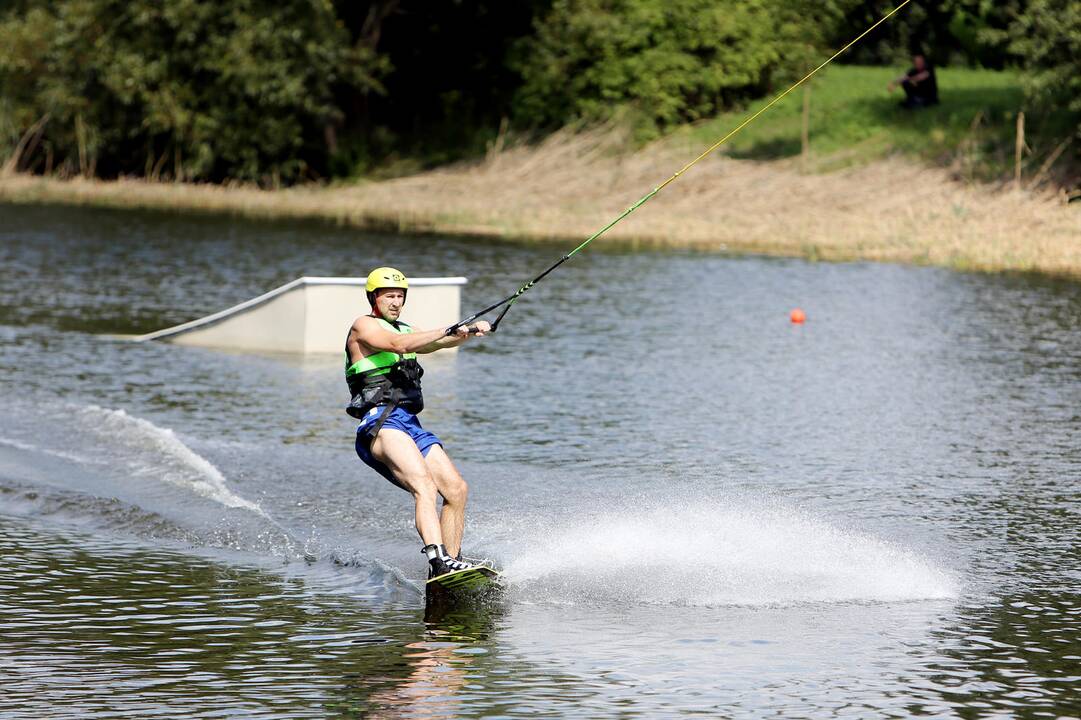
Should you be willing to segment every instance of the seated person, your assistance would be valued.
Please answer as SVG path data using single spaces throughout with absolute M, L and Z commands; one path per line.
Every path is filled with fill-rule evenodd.
M 908 109 L 914 109 L 935 105 L 939 102 L 936 76 L 933 68 L 924 55 L 917 54 L 913 56 L 913 67 L 908 70 L 906 74 L 890 82 L 887 89 L 891 92 L 898 86 L 902 86 L 907 98 L 901 103 L 901 107 Z

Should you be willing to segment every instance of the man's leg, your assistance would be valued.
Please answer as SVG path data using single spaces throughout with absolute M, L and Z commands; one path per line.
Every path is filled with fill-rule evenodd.
M 468 493 L 468 486 L 456 469 L 449 457 L 440 445 L 433 445 L 424 459 L 437 490 L 445 498 L 440 518 L 440 523 L 443 541 L 449 555 L 456 557 L 460 551 L 464 525 L 464 516 Z
M 416 529 L 425 545 L 439 545 L 444 543 L 436 508 L 438 488 L 425 461 L 412 438 L 406 432 L 383 427 L 371 444 L 371 454 L 389 468 L 396 478 L 415 498 Z
M 909 82 L 906 81 L 901 83 L 906 96 L 905 100 L 901 104 L 902 107 L 910 109 L 916 107 L 916 100 L 915 87 Z

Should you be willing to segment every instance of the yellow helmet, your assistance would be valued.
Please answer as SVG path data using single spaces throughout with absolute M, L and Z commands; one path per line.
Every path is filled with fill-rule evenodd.
M 387 288 L 393 288 L 408 289 L 409 285 L 406 276 L 396 269 L 391 267 L 379 267 L 374 270 L 367 276 L 366 287 L 366 292 L 371 293 L 378 289 Z
M 404 274 L 392 267 L 379 267 L 372 271 L 368 276 L 366 282 L 366 292 L 369 303 L 374 309 L 375 305 L 375 291 L 379 289 L 388 288 L 399 288 L 406 292 L 408 291 L 408 281 Z

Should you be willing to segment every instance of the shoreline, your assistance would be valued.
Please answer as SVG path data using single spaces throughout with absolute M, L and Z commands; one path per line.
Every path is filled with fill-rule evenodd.
M 963 184 L 952 179 L 947 171 L 894 157 L 824 174 L 802 174 L 797 161 L 747 161 L 718 156 L 706 160 L 595 242 L 599 245 L 770 255 L 828 261 L 870 261 L 939 266 L 964 271 L 1018 271 L 1081 279 L 1081 212 L 1051 194 Z M 62 180 L 17 174 L 0 177 L 0 202 L 15 204 L 51 204 L 233 215 L 255 219 L 321 220 L 365 231 L 468 236 L 532 243 L 578 243 L 605 225 L 664 178 L 689 155 L 687 143 L 669 140 L 632 153 L 621 153 L 611 135 L 588 133 L 576 135 L 558 134 L 536 147 L 509 149 L 478 163 L 450 166 L 402 178 L 337 186 L 262 190 L 251 187 L 117 181 Z

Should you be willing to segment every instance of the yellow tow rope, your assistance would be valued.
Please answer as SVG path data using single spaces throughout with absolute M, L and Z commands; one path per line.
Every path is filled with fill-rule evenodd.
M 523 286 L 512 295 L 466 318 L 447 329 L 447 335 L 452 335 L 462 326 L 468 325 L 478 318 L 502 306 L 507 305 L 490 327 L 495 332 L 499 323 L 518 298 L 546 276 L 596 239 L 605 233 L 653 197 L 700 161 L 709 155 L 752 122 L 881 25 L 912 1 L 905 0 L 790 87 L 753 114 L 695 158 L 631 206 L 609 223 L 584 241 L 539 275 Z
M 912 0 L 905 0 L 902 3 L 881 18 L 866 30 L 839 50 L 835 54 L 815 68 L 805 76 L 752 115 L 694 159 L 662 183 L 641 201 L 636 206 L 657 193 L 701 160 L 710 154 L 781 100 L 803 84 L 818 72 L 857 43 L 907 5 Z M 612 223 L 580 246 L 581 247 L 614 225 L 618 220 Z M 631 206 L 619 219 L 626 216 L 635 206 Z

